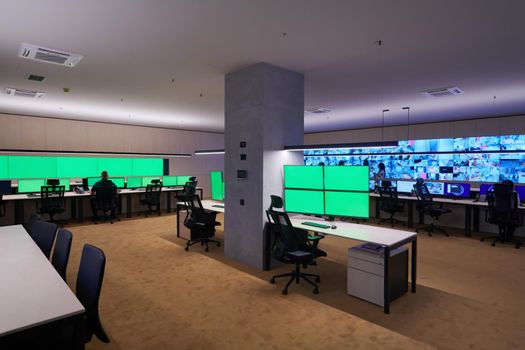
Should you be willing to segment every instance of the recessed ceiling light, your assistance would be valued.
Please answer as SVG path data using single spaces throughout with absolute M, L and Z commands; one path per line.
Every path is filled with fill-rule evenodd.
M 306 112 L 316 114 L 320 114 L 327 113 L 331 112 L 331 110 L 327 108 L 319 107 L 315 107 L 317 108 L 310 108 L 306 110 Z
M 24 89 L 12 88 L 6 88 L 5 91 L 6 94 L 12 96 L 24 97 L 33 98 L 40 98 L 44 97 L 46 93 L 45 92 L 29 90 Z
M 74 67 L 83 57 L 83 56 L 73 53 L 48 48 L 26 43 L 22 43 L 19 50 L 18 56 L 22 58 L 55 64 L 70 67 Z
M 464 91 L 458 87 L 449 87 L 447 88 L 441 88 L 429 90 L 421 92 L 421 94 L 427 97 L 431 97 L 435 98 L 451 96 L 459 95 L 464 93 Z

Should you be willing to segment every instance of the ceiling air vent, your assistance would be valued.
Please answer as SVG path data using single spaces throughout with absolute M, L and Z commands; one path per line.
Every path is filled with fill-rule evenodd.
M 427 91 L 421 92 L 422 95 L 429 97 L 437 98 L 442 97 L 459 95 L 465 93 L 458 87 L 452 87 L 448 88 L 445 88 L 429 90 Z
M 30 75 L 27 75 L 26 79 L 31 81 L 42 82 L 45 80 L 45 76 L 43 76 L 32 74 L 28 74 Z
M 19 57 L 28 59 L 60 65 L 70 67 L 74 67 L 83 57 L 83 56 L 76 54 L 43 47 L 26 43 L 22 43 L 18 55 Z
M 307 109 L 306 112 L 317 114 L 320 114 L 327 113 L 331 112 L 331 110 L 327 108 L 309 108 L 311 109 Z
M 45 96 L 45 92 L 28 90 L 22 89 L 10 88 L 6 88 L 5 91 L 7 95 L 14 96 L 24 97 L 33 98 L 41 98 Z

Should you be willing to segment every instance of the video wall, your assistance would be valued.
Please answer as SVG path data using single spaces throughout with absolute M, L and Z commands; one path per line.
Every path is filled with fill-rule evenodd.
M 502 136 L 492 136 L 399 141 L 397 147 L 385 148 L 338 149 L 304 150 L 304 165 L 318 165 L 322 162 L 326 165 L 337 165 L 342 161 L 347 165 L 370 165 L 370 179 L 377 173 L 379 163 L 385 164 L 387 178 L 396 179 L 414 179 L 421 178 L 429 180 L 447 180 L 477 182 L 497 182 L 509 179 L 516 183 L 525 183 L 525 135 L 506 135 Z

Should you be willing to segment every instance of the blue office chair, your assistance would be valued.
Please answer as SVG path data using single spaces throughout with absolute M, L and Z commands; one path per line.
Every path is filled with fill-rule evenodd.
M 66 283 L 66 274 L 72 241 L 73 236 L 71 232 L 65 229 L 60 229 L 57 234 L 56 241 L 51 262 L 54 267 L 59 274 L 63 279 Z
M 57 224 L 51 223 L 39 220 L 37 220 L 32 223 L 31 228 L 31 237 L 41 250 L 45 256 L 49 259 L 54 241 L 56 236 L 57 230 Z

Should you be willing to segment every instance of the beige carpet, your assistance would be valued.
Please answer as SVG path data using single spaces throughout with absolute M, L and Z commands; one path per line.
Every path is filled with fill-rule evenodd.
M 525 301 L 525 249 L 516 250 L 511 246 L 490 247 L 490 243 L 481 243 L 474 238 L 420 235 L 418 255 L 418 290 L 416 294 L 407 294 L 393 303 L 390 316 L 383 314 L 382 308 L 346 295 L 346 255 L 348 247 L 357 243 L 349 240 L 328 237 L 320 243 L 330 256 L 319 261 L 319 265 L 308 270 L 321 273 L 320 295 L 313 295 L 307 284 L 292 285 L 288 297 L 280 294 L 284 281 L 272 286 L 267 280 L 274 274 L 285 272 L 291 267 L 284 266 L 265 272 L 243 266 L 224 257 L 222 248 L 212 247 L 206 254 L 200 246 L 193 246 L 189 253 L 183 250 L 184 240 L 175 238 L 175 215 L 164 215 L 160 217 L 133 219 L 110 224 L 69 226 L 74 235 L 72 252 L 68 273 L 69 285 L 74 286 L 82 245 L 89 242 L 103 248 L 108 260 L 100 305 L 102 320 L 112 342 L 105 345 L 94 338 L 86 349 L 376 349 L 415 349 L 428 348 L 451 349 L 524 349 Z

